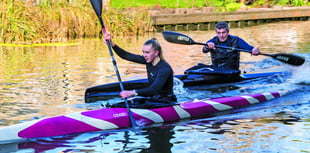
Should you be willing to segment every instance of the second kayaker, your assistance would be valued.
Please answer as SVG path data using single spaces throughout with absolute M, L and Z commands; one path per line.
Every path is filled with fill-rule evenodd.
M 223 71 L 223 73 L 232 73 L 239 74 L 240 72 L 239 68 L 240 58 L 240 51 L 233 50 L 229 49 L 225 49 L 218 47 L 216 47 L 216 45 L 228 47 L 238 48 L 243 49 L 250 50 L 252 51 L 252 55 L 258 55 L 260 52 L 258 48 L 250 45 L 244 40 L 241 38 L 237 36 L 231 35 L 229 33 L 229 25 L 225 22 L 218 22 L 215 26 L 215 28 L 216 36 L 206 42 L 207 45 L 202 48 L 202 52 L 205 53 L 209 53 L 210 51 L 212 63 L 213 64 L 208 67 L 213 68 L 219 71 Z M 193 67 L 186 71 L 188 71 L 189 72 L 196 69 L 206 66 L 207 65 L 201 64 L 197 64 L 199 65 Z

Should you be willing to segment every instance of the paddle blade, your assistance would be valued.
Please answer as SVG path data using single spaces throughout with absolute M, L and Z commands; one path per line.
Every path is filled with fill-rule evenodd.
M 167 40 L 169 42 L 178 44 L 191 45 L 196 44 L 194 40 L 192 40 L 189 36 L 179 33 L 171 31 L 163 31 L 162 34 L 165 40 Z
M 298 66 L 302 65 L 305 61 L 306 60 L 302 57 L 290 54 L 278 53 L 280 54 L 273 54 L 272 56 L 273 58 L 283 62 L 286 63 L 293 65 Z
M 90 0 L 91 3 L 93 8 L 94 9 L 97 16 L 102 27 L 104 32 L 105 32 L 105 29 L 104 24 L 102 18 L 102 0 Z
M 102 10 L 102 0 L 90 0 L 91 3 L 93 8 L 94 8 L 95 12 L 99 18 L 100 16 L 101 18 Z

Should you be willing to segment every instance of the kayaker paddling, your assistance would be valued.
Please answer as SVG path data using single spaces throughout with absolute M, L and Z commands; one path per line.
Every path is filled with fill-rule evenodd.
M 134 103 L 130 105 L 142 105 L 140 107 L 160 107 L 168 105 L 174 105 L 177 99 L 173 92 L 173 71 L 171 67 L 165 60 L 162 54 L 162 50 L 161 46 L 157 40 L 153 38 L 148 40 L 144 43 L 142 47 L 142 51 L 143 55 L 139 55 L 130 53 L 121 48 L 112 41 L 110 34 L 105 34 L 105 40 L 108 40 L 116 54 L 122 58 L 136 63 L 145 64 L 146 66 L 149 83 L 149 87 L 141 89 L 131 90 L 124 90 L 120 92 L 120 96 L 125 99 L 126 98 L 134 96 L 142 96 L 147 98 L 140 98 L 134 99 Z M 114 107 L 121 107 L 122 103 L 121 103 Z
M 232 71 L 232 73 L 234 73 L 239 74 L 240 72 L 239 68 L 240 58 L 240 51 L 216 47 L 217 45 L 222 46 L 250 50 L 252 51 L 252 55 L 259 55 L 260 51 L 257 47 L 253 47 L 240 37 L 232 35 L 229 34 L 229 27 L 227 23 L 225 22 L 218 22 L 215 26 L 215 28 L 216 36 L 206 42 L 206 45 L 202 48 L 202 52 L 205 53 L 209 53 L 209 51 L 211 55 L 212 65 L 208 66 L 203 64 L 199 64 L 189 69 L 188 72 L 192 70 L 198 69 L 203 67 L 207 67 L 220 70 L 227 71 Z

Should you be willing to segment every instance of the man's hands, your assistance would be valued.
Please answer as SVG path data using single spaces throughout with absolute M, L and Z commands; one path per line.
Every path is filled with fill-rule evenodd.
M 259 55 L 260 51 L 258 48 L 254 47 L 252 50 L 251 54 L 254 55 Z
M 208 42 L 207 45 L 208 48 L 211 49 L 215 49 L 215 44 L 212 42 Z

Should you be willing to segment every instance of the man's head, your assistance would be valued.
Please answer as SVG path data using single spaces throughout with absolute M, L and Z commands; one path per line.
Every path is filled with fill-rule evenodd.
M 215 26 L 215 30 L 218 37 L 220 41 L 221 42 L 227 41 L 225 40 L 228 38 L 229 32 L 229 27 L 227 23 L 225 22 L 218 22 Z

